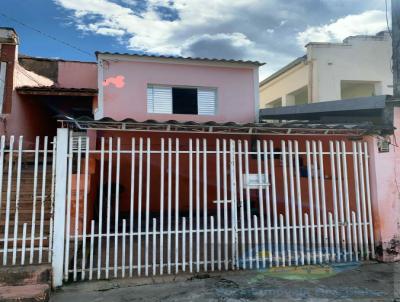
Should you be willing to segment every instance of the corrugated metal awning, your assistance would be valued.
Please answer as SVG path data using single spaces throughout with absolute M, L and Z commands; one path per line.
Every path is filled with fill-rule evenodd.
M 361 136 L 369 134 L 378 134 L 383 130 L 368 122 L 348 124 L 340 123 L 316 123 L 301 121 L 302 122 L 272 123 L 251 123 L 241 124 L 233 122 L 223 123 L 210 122 L 200 123 L 191 121 L 187 122 L 179 122 L 175 120 L 160 122 L 154 120 L 138 121 L 131 119 L 126 119 L 119 121 L 109 118 L 104 118 L 100 120 L 96 120 L 86 117 L 82 117 L 77 119 L 59 119 L 61 127 L 79 130 L 98 130 L 121 131 L 141 131 L 164 132 L 187 132 L 231 134 L 303 134 L 342 135 Z

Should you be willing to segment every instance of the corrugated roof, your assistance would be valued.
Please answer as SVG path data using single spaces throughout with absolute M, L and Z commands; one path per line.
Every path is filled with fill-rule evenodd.
M 113 52 L 115 53 L 108 52 L 104 52 L 96 51 L 95 53 L 97 57 L 99 54 L 108 55 L 119 55 L 136 57 L 141 58 L 149 58 L 168 59 L 172 59 L 185 60 L 196 61 L 217 62 L 226 63 L 230 63 L 249 64 L 259 66 L 265 65 L 266 64 L 261 62 L 255 61 L 245 60 L 223 59 L 212 58 L 196 57 L 186 57 L 180 56 L 164 55 L 142 54 L 123 53 Z
M 201 123 L 192 121 L 182 122 L 171 120 L 165 122 L 161 122 L 153 120 L 139 121 L 132 119 L 126 119 L 118 121 L 108 117 L 98 120 L 94 120 L 89 117 L 82 117 L 75 119 L 63 119 L 59 120 L 62 126 L 82 130 L 95 129 L 99 130 L 122 131 L 149 131 L 158 132 L 162 131 L 171 132 L 193 132 L 233 134 L 295 134 L 332 134 L 355 135 L 363 135 L 367 133 L 372 133 L 376 130 L 372 124 L 367 122 L 347 124 L 341 123 L 316 123 L 304 121 L 265 123 L 244 123 L 242 124 L 233 122 L 219 123 L 212 121 Z

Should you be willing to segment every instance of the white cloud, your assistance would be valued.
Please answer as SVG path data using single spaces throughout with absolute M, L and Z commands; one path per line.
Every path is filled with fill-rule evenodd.
M 252 0 L 215 0 L 209 1 L 197 0 L 52 0 L 59 6 L 67 10 L 69 18 L 77 29 L 87 34 L 91 33 L 114 37 L 121 47 L 136 51 L 173 55 L 212 57 L 235 59 L 257 60 L 268 63 L 261 70 L 261 78 L 280 68 L 296 57 L 302 55 L 303 50 L 297 46 L 299 42 L 302 46 L 309 40 L 325 41 L 340 40 L 351 34 L 368 33 L 374 34 L 382 29 L 382 20 L 383 12 L 375 10 L 384 8 L 378 5 L 376 0 Z M 169 18 L 161 12 L 169 10 L 178 18 Z M 328 20 L 338 20 L 332 23 Z M 164 10 L 159 10 L 160 5 Z
M 357 15 L 349 15 L 339 19 L 334 22 L 325 25 L 308 27 L 305 31 L 298 33 L 297 40 L 300 46 L 303 47 L 309 42 L 339 42 L 349 36 L 356 35 L 373 35 L 380 31 L 387 29 L 385 12 L 377 10 L 370 10 Z

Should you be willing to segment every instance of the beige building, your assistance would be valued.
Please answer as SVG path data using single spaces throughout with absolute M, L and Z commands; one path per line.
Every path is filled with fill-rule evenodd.
M 381 32 L 374 36 L 352 36 L 347 38 L 341 43 L 317 43 L 313 42 L 306 45 L 306 54 L 298 58 L 262 81 L 259 87 L 261 108 L 269 108 L 351 98 L 388 94 L 392 94 L 393 86 L 391 67 L 391 60 L 392 52 L 390 35 L 386 32 Z

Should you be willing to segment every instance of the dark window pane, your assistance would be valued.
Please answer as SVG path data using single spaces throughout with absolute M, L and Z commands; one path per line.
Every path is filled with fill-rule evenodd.
M 176 114 L 198 114 L 197 89 L 187 88 L 172 88 L 173 108 L 173 113 Z

